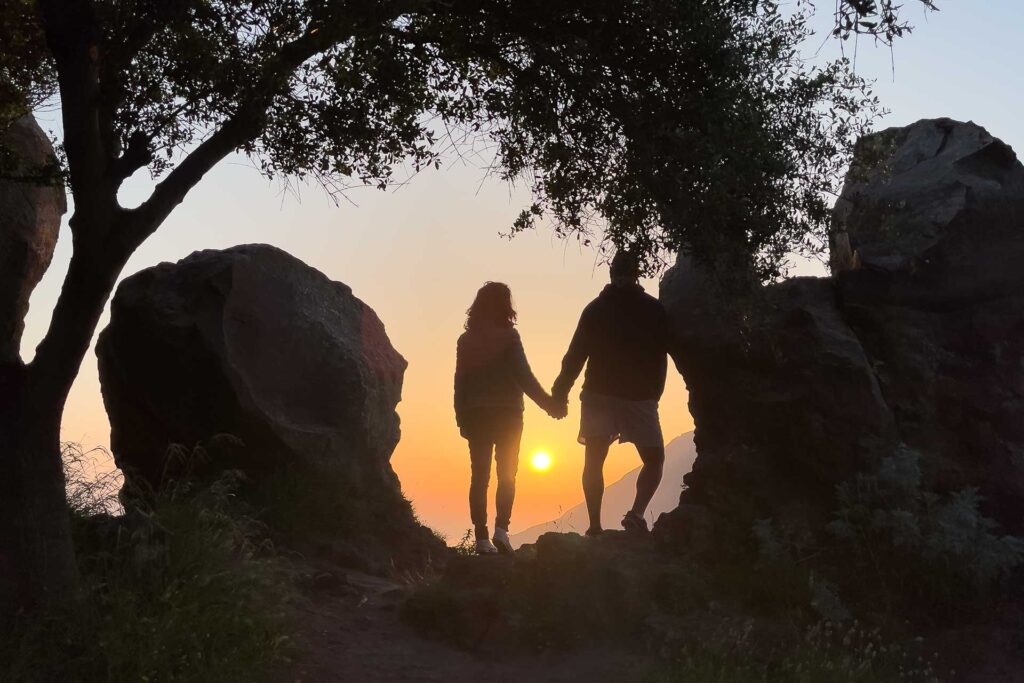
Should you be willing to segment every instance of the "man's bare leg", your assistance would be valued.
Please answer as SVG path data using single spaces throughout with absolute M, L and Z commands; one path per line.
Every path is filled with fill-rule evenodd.
M 584 492 L 589 518 L 590 527 L 587 532 L 598 532 L 602 529 L 601 520 L 601 509 L 604 489 L 603 466 L 608 453 L 611 441 L 588 438 L 585 447 L 585 461 L 582 478 Z
M 643 519 L 648 506 L 659 486 L 662 479 L 665 456 L 664 446 L 644 447 L 638 447 L 637 449 L 643 464 L 642 468 L 638 476 L 636 486 L 636 495 L 632 509 L 633 513 Z

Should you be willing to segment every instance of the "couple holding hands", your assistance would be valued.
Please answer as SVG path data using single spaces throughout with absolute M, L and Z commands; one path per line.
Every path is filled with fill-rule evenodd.
M 556 420 L 567 416 L 569 391 L 586 364 L 586 370 L 581 395 L 581 421 L 578 441 L 586 447 L 582 481 L 589 518 L 588 537 L 601 534 L 601 504 L 604 490 L 603 467 L 610 445 L 615 441 L 634 443 L 642 461 L 634 503 L 621 522 L 628 532 L 646 533 L 644 514 L 662 479 L 665 452 L 657 405 L 664 388 L 668 355 L 681 367 L 666 313 L 661 303 L 639 286 L 640 263 L 626 251 L 619 251 L 610 263 L 610 284 L 584 309 L 550 394 L 545 391 L 532 373 L 515 325 L 517 317 L 508 285 L 489 281 L 481 288 L 467 314 L 465 331 L 458 340 L 455 379 L 455 414 L 462 436 L 468 440 L 472 471 L 469 500 L 477 553 L 513 552 L 508 533 L 513 504 L 524 409 L 524 393 Z M 487 526 L 487 495 L 493 458 L 497 471 L 496 514 L 493 543 Z

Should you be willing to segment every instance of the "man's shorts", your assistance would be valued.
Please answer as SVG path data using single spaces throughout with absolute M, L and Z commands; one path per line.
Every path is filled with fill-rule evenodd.
M 585 445 L 589 439 L 611 442 L 617 440 L 623 443 L 630 442 L 639 447 L 652 447 L 665 446 L 659 417 L 657 400 L 632 400 L 592 393 L 583 393 L 581 397 L 581 422 L 578 442 Z

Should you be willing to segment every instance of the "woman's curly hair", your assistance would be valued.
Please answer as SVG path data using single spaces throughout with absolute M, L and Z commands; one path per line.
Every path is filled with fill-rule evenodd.
M 478 329 L 482 327 L 491 326 L 510 328 L 514 326 L 517 318 L 517 314 L 513 306 L 511 291 L 507 284 L 496 282 L 486 282 L 478 291 L 472 305 L 467 311 L 466 330 Z

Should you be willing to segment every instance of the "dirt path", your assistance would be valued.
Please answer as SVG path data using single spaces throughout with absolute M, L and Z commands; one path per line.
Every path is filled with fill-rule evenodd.
M 606 648 L 551 655 L 506 654 L 484 646 L 478 653 L 469 653 L 420 637 L 399 619 L 399 607 L 403 594 L 402 586 L 384 580 L 355 573 L 349 573 L 333 579 L 337 584 L 316 591 L 300 605 L 299 642 L 301 650 L 297 663 L 282 673 L 281 680 L 290 682 L 401 683 L 434 682 L 451 683 L 638 683 L 643 680 L 652 663 L 646 657 Z
M 475 653 L 457 649 L 437 641 L 422 638 L 399 618 L 399 609 L 408 590 L 398 583 L 354 572 L 333 571 L 323 574 L 298 605 L 297 639 L 300 651 L 296 661 L 275 677 L 282 683 L 637 683 L 649 682 L 654 660 L 642 654 L 603 646 L 595 649 L 537 654 L 501 651 L 496 639 L 486 639 Z M 1024 658 L 1020 656 L 1022 637 L 1017 629 L 968 627 L 934 635 L 924 651 L 945 653 L 940 679 L 968 683 L 1009 683 L 1024 680 Z

